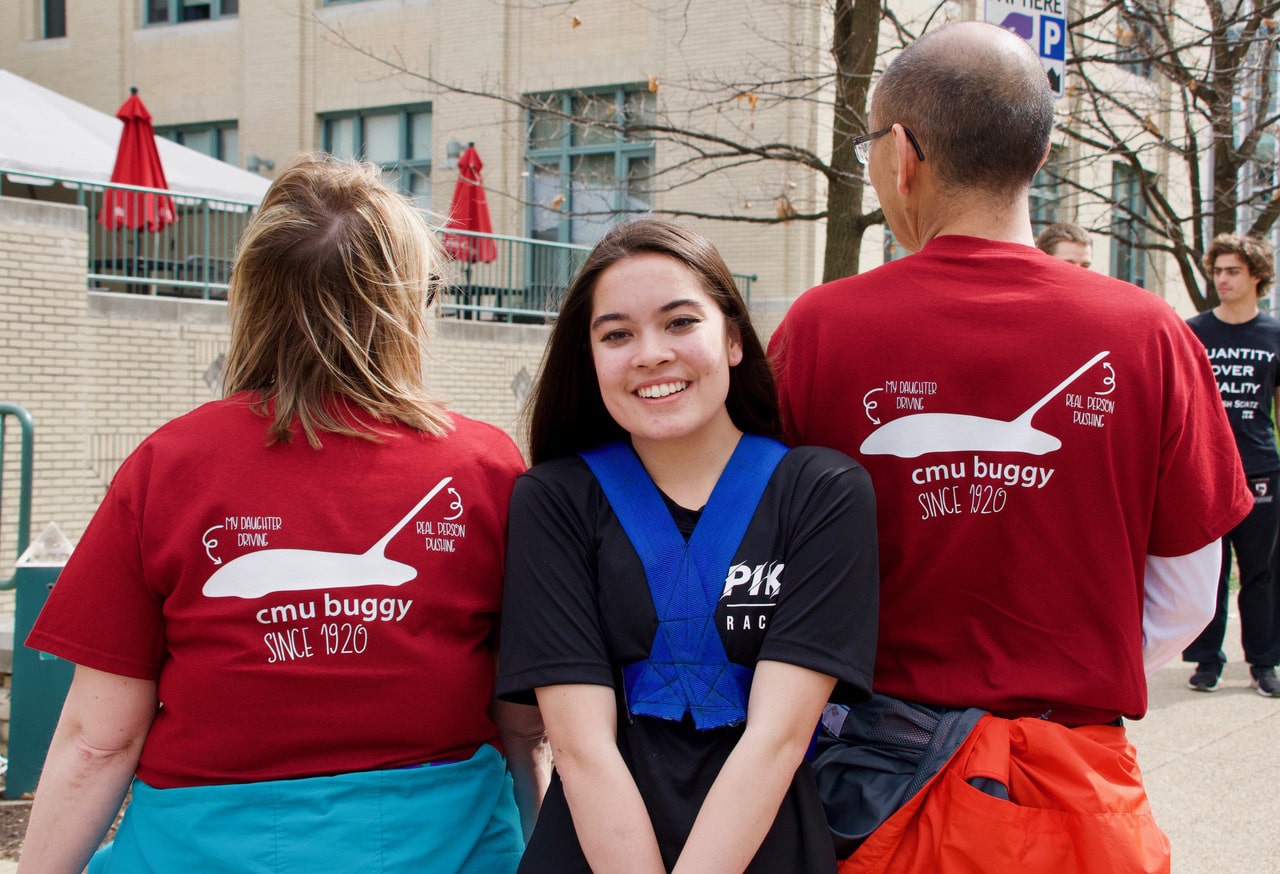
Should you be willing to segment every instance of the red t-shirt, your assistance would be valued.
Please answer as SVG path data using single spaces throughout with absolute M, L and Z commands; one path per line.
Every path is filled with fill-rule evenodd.
M 918 253 L 862 275 L 816 287 L 795 302 L 771 342 L 785 428 L 796 443 L 830 446 L 856 458 L 871 474 L 877 497 L 882 588 L 880 633 L 874 684 L 878 692 L 936 705 L 980 707 L 1004 716 L 1044 715 L 1068 725 L 1109 721 L 1120 715 L 1141 716 L 1147 707 L 1141 645 L 1144 557 L 1185 555 L 1206 546 L 1232 528 L 1253 506 L 1203 347 L 1167 304 L 1154 295 L 1021 246 L 958 236 L 942 236 Z
M 514 480 L 525 466 L 512 441 L 498 429 L 453 414 L 454 430 L 440 438 L 390 424 L 381 443 L 325 433 L 320 451 L 301 438 L 265 447 L 267 420 L 251 412 L 244 395 L 203 406 L 157 430 L 125 461 L 62 574 L 26 643 L 92 669 L 157 681 L 161 705 L 142 751 L 138 777 L 159 788 L 312 776 L 466 758 L 497 735 L 488 711 L 493 687 L 507 507 Z

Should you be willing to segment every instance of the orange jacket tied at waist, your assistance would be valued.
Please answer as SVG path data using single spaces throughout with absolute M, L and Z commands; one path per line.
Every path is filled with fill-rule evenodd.
M 950 760 L 914 797 L 879 827 L 851 857 L 840 864 L 839 874 L 960 874 L 964 872 L 1013 872 L 1139 874 L 1170 871 L 1170 844 L 1152 816 L 1134 752 L 1121 726 L 1085 726 L 1072 729 L 1043 719 L 1003 719 L 985 714 Z M 968 782 L 984 778 L 1006 786 L 1009 800 L 993 797 Z

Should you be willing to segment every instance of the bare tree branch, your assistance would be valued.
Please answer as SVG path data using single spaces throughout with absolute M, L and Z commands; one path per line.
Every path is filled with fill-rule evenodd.
M 490 101 L 540 123 L 569 125 L 622 141 L 652 143 L 662 156 L 645 176 L 631 179 L 654 193 L 654 211 L 663 215 L 764 225 L 803 221 L 827 222 L 824 280 L 857 272 L 864 231 L 884 222 L 880 209 L 863 209 L 867 178 L 848 142 L 865 131 L 870 85 L 879 58 L 881 20 L 888 16 L 902 44 L 915 36 L 876 0 L 815 0 L 808 6 L 792 2 L 783 7 L 792 15 L 799 5 L 812 15 L 828 15 L 833 23 L 830 45 L 809 45 L 800 37 L 761 26 L 754 31 L 762 44 L 777 49 L 760 55 L 786 59 L 752 64 L 752 59 L 714 79 L 694 70 L 664 72 L 654 112 L 630 119 L 618 113 L 567 111 L 559 96 L 515 93 L 483 81 L 446 79 L 381 46 L 362 45 L 345 32 L 340 22 L 312 16 L 327 39 L 381 65 L 389 75 L 419 82 L 428 93 L 446 93 Z M 774 114 L 783 119 L 796 116 L 831 118 L 830 153 L 805 141 L 757 136 L 756 123 Z M 636 8 L 677 28 L 681 42 L 687 34 L 692 0 L 628 0 Z M 665 195 L 714 178 L 719 199 L 693 209 Z M 569 220 L 603 217 L 566 196 L 553 202 L 527 204 Z M 524 14 L 574 15 L 574 0 L 526 0 L 518 5 Z M 795 202 L 796 181 L 807 176 L 816 195 Z M 769 192 L 763 168 L 778 167 L 780 177 L 775 190 Z M 761 131 L 783 128 L 778 124 L 759 124 Z M 523 200 L 527 194 L 497 193 Z M 602 186 L 619 184 L 617 180 L 599 180 Z M 527 145 L 529 131 L 518 134 Z
M 1280 203 L 1276 196 L 1276 134 L 1280 116 L 1274 84 L 1280 0 L 1202 0 L 1199 10 L 1171 0 L 1108 0 L 1069 25 L 1073 51 L 1069 66 L 1083 106 L 1061 129 L 1083 152 L 1125 164 L 1140 183 L 1139 209 L 1119 200 L 1106 181 L 1086 194 L 1112 211 L 1112 236 L 1139 229 L 1139 238 L 1124 240 L 1145 252 L 1166 252 L 1173 260 L 1191 301 L 1202 310 L 1218 304 L 1216 293 L 1202 266 L 1203 251 L 1214 234 L 1243 227 L 1256 234 L 1268 234 L 1280 216 Z

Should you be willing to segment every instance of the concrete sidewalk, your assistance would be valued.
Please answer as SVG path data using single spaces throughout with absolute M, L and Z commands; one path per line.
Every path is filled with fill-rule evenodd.
M 1136 747 L 1156 820 L 1170 836 L 1173 852 L 1173 874 L 1263 874 L 1280 869 L 1280 700 L 1261 697 L 1249 686 L 1250 676 L 1240 648 L 1238 616 L 1229 619 L 1226 647 L 1229 661 L 1218 689 L 1211 693 L 1189 691 L 1185 685 L 1194 667 L 1176 660 L 1149 677 L 1150 710 L 1143 720 L 1128 723 L 1129 738 Z

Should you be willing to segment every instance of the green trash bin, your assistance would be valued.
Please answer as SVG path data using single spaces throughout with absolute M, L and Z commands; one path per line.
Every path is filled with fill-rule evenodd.
M 73 663 L 27 648 L 24 642 L 70 554 L 70 546 L 56 526 L 51 522 L 43 534 L 21 556 L 15 566 L 14 580 L 15 596 L 14 641 L 8 753 L 9 760 L 3 796 L 12 799 L 34 791 L 74 672 Z

